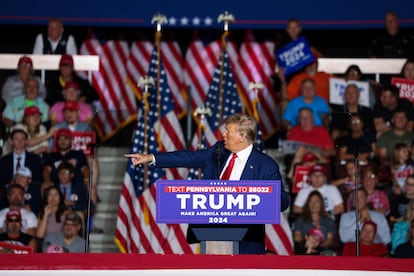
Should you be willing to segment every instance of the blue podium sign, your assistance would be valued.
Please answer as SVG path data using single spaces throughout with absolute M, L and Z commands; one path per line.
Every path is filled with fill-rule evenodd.
M 285 75 L 288 76 L 301 69 L 307 65 L 313 62 L 315 58 L 314 57 L 311 51 L 311 49 L 305 37 L 301 37 L 298 39 L 288 44 L 284 47 L 276 52 L 276 56 L 277 60 L 279 66 L 283 67 L 285 70 Z
M 181 223 L 204 224 L 280 224 L 280 193 L 281 185 L 280 181 L 274 180 L 268 180 L 262 181 L 255 180 L 239 181 L 217 180 L 158 180 L 156 183 L 157 187 L 156 198 L 157 209 L 156 210 L 156 219 L 157 223 L 167 223 L 172 224 Z

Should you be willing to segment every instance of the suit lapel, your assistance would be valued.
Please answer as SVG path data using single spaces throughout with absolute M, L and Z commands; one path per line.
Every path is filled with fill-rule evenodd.
M 254 146 L 253 149 L 247 161 L 240 179 L 243 180 L 249 180 L 253 179 L 254 175 L 255 169 L 254 165 L 257 157 L 256 153 L 256 149 Z

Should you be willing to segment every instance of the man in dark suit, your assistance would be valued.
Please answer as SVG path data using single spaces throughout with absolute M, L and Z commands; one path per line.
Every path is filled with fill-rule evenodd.
M 18 168 L 22 167 L 26 167 L 30 169 L 32 173 L 32 185 L 40 185 L 41 181 L 42 163 L 40 156 L 26 151 L 25 145 L 28 135 L 24 130 L 19 128 L 16 128 L 11 131 L 10 136 L 11 143 L 13 151 L 0 159 L 0 169 L 1 173 L 0 182 L 0 193 L 2 193 L 1 198 L 5 196 L 5 192 L 7 188 L 11 183 Z M 0 208 L 4 208 L 3 204 L 6 204 L 0 199 Z
M 223 135 L 224 141 L 218 142 L 213 146 L 204 150 L 198 150 L 193 152 L 187 150 L 163 153 L 147 154 L 142 154 L 138 153 L 124 155 L 130 157 L 134 165 L 149 163 L 161 168 L 174 167 L 201 168 L 203 171 L 203 179 L 207 180 L 214 179 L 245 180 L 281 180 L 278 164 L 269 156 L 258 150 L 255 144 L 257 131 L 254 119 L 246 115 L 240 114 L 236 114 L 227 118 L 225 122 L 225 129 Z M 239 254 L 265 254 L 265 229 L 264 225 L 250 224 L 252 225 L 243 225 L 248 229 L 246 234 L 243 239 L 239 244 Z M 285 210 L 289 205 L 289 198 L 282 185 L 281 194 L 281 211 Z M 191 229 L 194 227 L 190 225 L 186 240 L 190 243 L 197 242 Z M 226 178 L 227 168 L 233 162 L 231 173 Z M 238 227 L 235 225 L 220 225 L 220 227 Z M 218 227 L 215 225 L 207 225 L 204 227 Z

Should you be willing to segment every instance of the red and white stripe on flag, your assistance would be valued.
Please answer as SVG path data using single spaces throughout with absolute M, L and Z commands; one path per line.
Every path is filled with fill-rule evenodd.
M 156 208 L 155 195 L 156 188 L 153 184 L 140 195 L 137 199 L 133 183 L 128 173 L 125 176 L 119 204 L 118 217 L 115 236 L 116 236 L 116 241 L 124 252 L 122 253 L 139 253 L 143 254 L 147 253 L 168 254 L 189 254 L 196 253 L 197 245 L 189 245 L 186 241 L 186 233 L 188 225 L 184 224 L 177 225 L 161 224 L 157 224 L 155 220 L 156 214 L 155 212 Z M 148 224 L 142 217 L 145 211 L 148 211 Z
M 126 62 L 129 55 L 129 48 L 126 41 L 109 41 L 102 45 L 95 39 L 89 39 L 84 42 L 79 53 L 86 55 L 99 55 L 100 59 L 100 70 L 92 73 L 92 85 L 98 93 L 100 100 L 96 108 L 95 125 L 98 134 L 102 139 L 106 139 L 110 137 L 135 118 L 137 109 L 134 94 L 131 89 L 126 83 Z
M 167 75 L 168 85 L 173 96 L 175 107 L 175 112 L 179 117 L 185 114 L 186 110 L 186 98 L 184 80 L 184 61 L 178 42 L 161 42 L 161 58 Z M 140 77 L 146 76 L 148 71 L 151 55 L 153 48 L 153 43 L 146 40 L 141 41 L 136 41 L 132 43 L 129 58 L 127 64 L 128 83 L 139 99 L 141 99 L 142 91 L 138 84 Z
M 278 255 L 294 255 L 293 244 L 292 232 L 288 221 L 284 214 L 281 214 L 281 221 L 279 225 L 274 224 L 273 226 L 269 224 L 265 225 L 265 234 L 266 232 L 265 241 L 266 249 L 271 250 Z
M 274 57 L 274 43 L 269 41 L 258 43 L 255 38 L 252 32 L 248 31 L 244 41 L 241 46 L 236 74 L 236 81 L 238 85 L 243 103 L 250 115 L 253 115 L 253 100 L 255 96 L 249 88 L 251 82 L 263 84 L 263 88 L 258 92 L 259 100 L 258 107 L 259 123 L 265 139 L 274 134 L 278 127 L 279 123 L 278 118 L 279 100 L 277 94 L 274 93 L 273 84 L 271 79 L 275 62 Z
M 175 112 L 179 117 L 183 116 L 186 112 L 187 98 L 185 91 L 184 78 L 184 59 L 179 46 L 178 42 L 168 41 L 161 41 L 161 58 L 167 75 L 168 85 L 170 89 L 173 96 L 175 107 Z
M 139 79 L 147 74 L 150 62 L 153 45 L 151 42 L 145 40 L 141 41 L 136 41 L 132 43 L 130 50 L 130 54 L 127 63 L 127 77 L 129 85 L 136 95 L 138 99 L 142 99 L 142 89 L 139 85 Z
M 218 62 L 221 47 L 221 43 L 219 40 L 213 41 L 206 45 L 200 40 L 196 39 L 190 44 L 185 57 L 185 69 L 184 76 L 185 84 L 189 87 L 188 94 L 191 99 L 191 105 L 193 110 L 200 106 L 204 106 L 209 88 L 213 76 L 214 70 Z

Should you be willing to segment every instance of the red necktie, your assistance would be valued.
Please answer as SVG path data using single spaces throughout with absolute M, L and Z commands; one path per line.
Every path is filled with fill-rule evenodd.
M 230 176 L 234 166 L 235 160 L 237 158 L 237 154 L 235 153 L 233 153 L 230 161 L 221 178 L 221 180 L 229 180 L 230 178 Z

